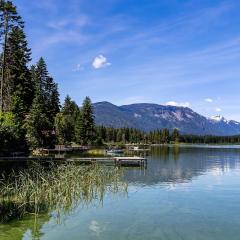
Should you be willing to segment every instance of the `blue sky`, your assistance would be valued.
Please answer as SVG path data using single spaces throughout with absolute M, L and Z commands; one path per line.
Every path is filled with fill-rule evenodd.
M 58 83 L 62 100 L 68 93 L 79 105 L 87 94 L 94 102 L 106 100 L 118 105 L 141 102 L 149 102 L 161 104 L 185 105 L 206 116 L 223 115 L 229 119 L 240 120 L 240 12 L 240 0 L 221 1 L 217 0 L 131 0 L 35 0 L 14 0 L 26 23 L 26 31 L 33 54 L 33 63 L 42 55 L 49 66 L 49 71 Z

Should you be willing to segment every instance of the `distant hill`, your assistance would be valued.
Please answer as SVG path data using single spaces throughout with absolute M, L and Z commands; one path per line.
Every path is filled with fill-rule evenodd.
M 218 116 L 211 118 L 207 118 L 193 111 L 192 109 L 184 107 L 169 106 L 153 104 L 143 103 L 120 106 L 114 105 L 108 102 L 100 102 L 93 104 L 96 124 L 99 125 L 110 126 L 115 128 L 128 127 L 136 128 L 141 130 L 148 131 L 165 128 L 172 130 L 176 127 L 180 132 L 184 134 L 209 135 L 217 135 L 221 136 L 226 135 L 235 135 L 240 134 L 240 123 L 235 121 L 229 121 L 222 117 Z

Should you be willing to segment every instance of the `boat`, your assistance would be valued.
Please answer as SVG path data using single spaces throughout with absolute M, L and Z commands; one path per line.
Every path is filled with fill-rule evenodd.
M 122 149 L 109 149 L 111 150 L 106 150 L 106 153 L 111 155 L 116 154 L 123 154 L 124 152 L 124 150 Z
M 139 148 L 139 146 L 137 146 L 127 149 L 130 151 L 141 152 L 145 152 L 150 151 L 150 148 Z

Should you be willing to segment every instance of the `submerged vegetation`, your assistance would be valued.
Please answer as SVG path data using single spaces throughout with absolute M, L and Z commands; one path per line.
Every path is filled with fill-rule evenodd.
M 52 164 L 49 166 L 45 166 L 34 163 L 30 168 L 16 172 L 14 171 L 10 174 L 3 175 L 0 182 L 0 187 L 1 191 L 0 196 L 0 222 L 6 222 L 17 218 L 21 218 L 26 214 L 31 213 L 36 214 L 52 211 L 57 211 L 58 214 L 69 212 L 80 203 L 83 204 L 90 204 L 95 201 L 101 202 L 106 192 L 114 193 L 127 191 L 127 185 L 120 181 L 121 173 L 120 169 L 103 167 L 98 165 L 88 166 L 83 166 L 73 163 L 57 164 Z

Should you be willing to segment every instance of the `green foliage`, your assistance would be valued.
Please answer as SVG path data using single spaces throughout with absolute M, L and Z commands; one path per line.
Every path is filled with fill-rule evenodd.
M 0 1 L 0 25 L 1 39 L 3 47 L 0 61 L 1 63 L 1 71 L 0 75 L 1 79 L 0 100 L 0 104 L 1 106 L 0 111 L 4 112 L 8 115 L 2 115 L 2 123 L 8 122 L 9 124 L 7 128 L 1 126 L 1 139 L 3 143 L 1 145 L 1 152 L 8 151 L 16 151 L 26 149 L 26 141 L 25 134 L 26 132 L 23 126 L 25 117 L 29 111 L 34 95 L 34 85 L 33 85 L 30 71 L 27 66 L 31 59 L 31 51 L 28 47 L 28 45 L 24 31 L 24 24 L 21 18 L 18 14 L 16 8 L 11 1 Z
M 55 127 L 57 139 L 59 144 L 63 144 L 70 143 L 72 140 L 74 127 L 73 126 L 73 122 L 70 116 L 71 115 L 65 115 L 61 112 L 62 113 L 58 113 L 55 118 Z
M 59 144 L 63 144 L 72 142 L 75 138 L 75 125 L 78 117 L 80 113 L 77 104 L 73 101 L 71 99 L 68 95 L 65 99 L 63 107 L 60 113 L 57 114 L 55 118 L 55 127 L 57 139 Z
M 58 88 L 57 84 L 56 84 L 51 76 L 50 77 L 47 68 L 47 66 L 43 58 L 40 58 L 40 59 L 36 65 L 36 66 L 32 68 L 32 74 L 36 88 L 37 89 L 41 92 L 43 98 L 43 102 L 45 110 L 45 111 L 48 115 L 49 120 L 53 125 L 54 123 L 54 119 L 57 113 L 59 112 L 60 108 L 60 104 Z
M 2 0 L 0 3 L 0 40 L 3 47 L 3 51 L 1 55 L 1 73 L 0 96 L 0 111 L 5 111 L 5 112 L 10 110 L 12 91 L 12 83 L 11 78 L 13 73 L 10 69 L 15 67 L 15 63 L 16 58 L 12 59 L 12 55 L 18 52 L 19 54 L 21 50 L 25 51 L 26 47 L 22 41 L 23 45 L 18 45 L 19 49 L 17 49 L 17 45 L 20 41 L 24 40 L 24 36 L 19 37 L 18 33 L 22 33 L 24 26 L 23 22 L 21 18 L 18 14 L 16 8 L 11 1 L 6 1 Z M 21 61 L 21 56 L 18 56 L 18 60 Z M 18 68 L 16 64 L 16 70 Z
M 49 119 L 49 117 L 46 111 L 46 107 L 44 102 L 44 98 L 40 90 L 38 90 L 34 99 L 33 102 L 30 112 L 27 118 L 25 126 L 27 130 L 27 139 L 31 147 L 35 148 L 40 147 L 47 147 L 52 145 L 53 143 L 53 127 Z
M 7 24 L 8 30 L 9 30 L 15 26 L 19 26 L 23 27 L 23 22 L 20 16 L 18 15 L 16 7 L 12 2 L 12 1 L 1 0 L 0 3 L 0 19 L 1 19 L 0 23 L 0 27 L 2 28 L 6 25 L 6 21 L 8 22 L 8 26 Z
M 172 134 L 171 139 L 171 140 L 175 142 L 179 142 L 180 136 L 180 134 L 178 130 L 176 129 L 175 128 Z
M 75 126 L 75 137 L 76 141 L 78 144 L 82 144 L 86 143 L 85 138 L 86 140 L 87 135 L 86 137 L 85 125 L 84 127 L 83 115 L 81 111 L 78 115 Z
M 147 141 L 147 134 L 139 130 L 131 128 L 125 128 L 115 129 L 110 127 L 98 126 L 96 128 L 95 126 L 96 138 L 96 139 L 100 139 L 104 142 L 108 142 L 109 143 L 113 142 L 114 143 L 118 142 L 119 143 L 146 143 Z
M 9 104 L 10 104 L 8 108 L 15 114 L 19 116 L 23 120 L 26 114 L 29 110 L 33 99 L 34 93 L 34 86 L 32 82 L 31 75 L 27 65 L 31 59 L 31 50 L 27 46 L 27 42 L 26 37 L 22 29 L 15 27 L 9 35 L 9 38 L 7 46 L 7 52 L 6 56 L 7 68 L 8 76 L 7 81 L 9 88 Z
M 75 128 L 75 134 L 76 142 L 84 145 L 88 144 L 92 144 L 95 138 L 95 126 L 93 113 L 93 109 L 91 101 L 89 97 L 86 97 L 84 101 L 81 109 L 81 113 L 78 116 Z
M 180 142 L 180 143 L 203 144 L 240 144 L 240 136 L 208 136 L 186 135 L 181 135 L 177 129 L 171 132 L 167 129 L 152 131 L 147 133 L 140 130 L 135 129 L 131 128 L 125 128 L 115 129 L 111 127 L 97 126 L 96 129 L 96 138 L 101 140 L 106 143 L 123 143 L 121 144 L 130 143 L 135 143 L 142 144 L 140 143 L 155 144 L 168 144 L 172 141 L 176 143 Z
M 9 155 L 8 154 L 15 151 L 25 151 L 27 146 L 26 147 L 26 143 L 24 140 L 24 131 L 18 123 L 15 118 L 14 114 L 12 113 L 0 113 L 0 153 Z
M 48 73 L 46 64 L 42 57 L 40 59 L 36 66 L 31 68 L 32 76 L 35 86 L 35 95 L 30 111 L 26 120 L 25 126 L 27 130 L 27 139 L 31 147 L 35 148 L 38 147 L 51 147 L 55 144 L 54 122 L 56 114 L 59 112 L 59 95 L 57 85 L 49 75 Z
M 193 144 L 240 144 L 240 137 L 239 135 L 233 136 L 212 136 L 206 135 L 206 136 L 188 135 L 180 135 L 180 142 L 188 143 Z
M 51 76 L 50 77 L 47 68 L 47 66 L 43 58 L 40 58 L 35 68 L 33 68 L 33 75 L 35 83 L 37 88 L 39 88 L 42 94 L 45 107 L 45 110 L 48 114 L 49 120 L 53 125 L 55 116 L 59 111 L 60 105 L 59 100 L 59 96 L 58 87 Z
M 65 99 L 64 104 L 62 110 L 63 114 L 66 115 L 70 115 L 74 117 L 72 118 L 76 120 L 77 117 L 79 112 L 79 108 L 77 104 L 73 101 L 71 99 L 69 95 L 67 95 Z

